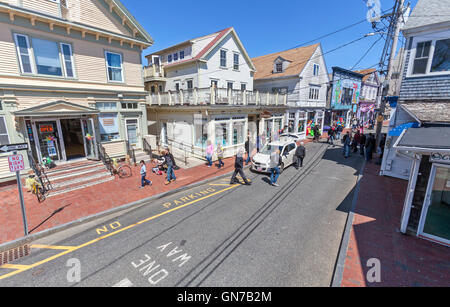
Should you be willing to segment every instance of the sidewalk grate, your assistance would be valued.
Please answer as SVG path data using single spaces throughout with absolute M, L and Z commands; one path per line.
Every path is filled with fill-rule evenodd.
M 29 255 L 30 253 L 30 249 L 29 245 L 24 245 L 4 252 L 0 252 L 0 266 L 14 261 Z

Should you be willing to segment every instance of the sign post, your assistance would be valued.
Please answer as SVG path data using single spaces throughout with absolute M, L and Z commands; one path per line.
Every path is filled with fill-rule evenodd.
M 14 145 L 7 145 L 0 147 L 0 151 L 7 152 L 13 152 L 13 156 L 8 156 L 9 167 L 11 172 L 15 172 L 16 174 L 17 181 L 19 193 L 20 202 L 22 213 L 24 228 L 25 237 L 29 234 L 25 208 L 22 188 L 22 184 L 20 176 L 20 171 L 24 170 L 25 168 L 24 160 L 22 155 L 17 154 L 17 150 L 28 150 L 28 144 L 16 144 Z

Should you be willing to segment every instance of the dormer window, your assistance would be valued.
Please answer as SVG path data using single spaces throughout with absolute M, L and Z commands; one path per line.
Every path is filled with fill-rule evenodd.
M 276 63 L 276 68 L 275 72 L 278 73 L 282 73 L 283 71 L 283 64 L 281 61 L 280 63 Z

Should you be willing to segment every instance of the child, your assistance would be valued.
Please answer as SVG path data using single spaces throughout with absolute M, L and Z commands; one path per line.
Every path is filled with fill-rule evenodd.
M 224 151 L 221 145 L 219 144 L 218 143 L 217 151 L 218 161 L 219 163 L 218 168 L 220 169 L 225 166 L 225 165 L 222 160 L 224 156 Z
M 139 188 L 144 188 L 146 184 L 147 185 L 152 185 L 152 183 L 151 181 L 146 179 L 146 166 L 144 161 L 142 159 L 140 162 L 141 168 L 140 172 L 141 176 L 141 187 Z

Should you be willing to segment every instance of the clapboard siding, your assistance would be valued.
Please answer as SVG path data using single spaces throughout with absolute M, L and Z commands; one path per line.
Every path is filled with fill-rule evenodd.
M 400 101 L 413 100 L 427 100 L 450 99 L 450 76 L 432 76 L 434 77 L 412 78 L 406 78 L 403 80 L 400 92 Z
M 108 83 L 105 56 L 105 50 L 122 54 L 123 58 L 125 82 L 124 85 L 143 86 L 142 69 L 140 52 L 126 49 L 116 48 L 100 43 L 77 39 L 70 38 L 57 34 L 43 33 L 37 30 L 13 25 L 2 24 L 2 31 L 0 31 L 0 74 L 20 76 L 20 69 L 14 39 L 12 33 L 16 32 L 60 42 L 71 43 L 74 55 L 76 76 L 77 80 L 84 82 Z
M 0 174 L 4 174 L 4 173 L 8 174 L 10 172 L 9 168 L 8 157 L 6 156 L 0 156 Z
M 31 10 L 49 15 L 56 17 L 60 17 L 60 9 L 59 4 L 48 0 L 22 0 L 17 2 L 21 3 L 20 2 L 23 4 L 21 6 L 26 9 Z
M 116 142 L 106 143 L 102 144 L 105 149 L 106 153 L 112 158 L 119 157 L 124 157 L 125 155 L 125 141 L 120 141 Z

